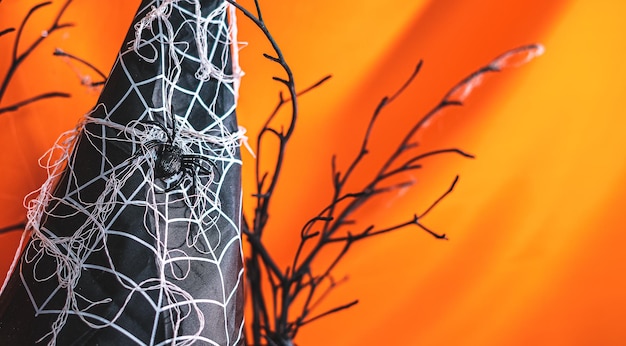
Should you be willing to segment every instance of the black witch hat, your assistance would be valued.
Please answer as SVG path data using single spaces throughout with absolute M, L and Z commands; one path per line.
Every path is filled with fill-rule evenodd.
M 29 230 L 33 234 L 0 295 L 0 345 L 44 344 L 59 345 L 243 345 L 243 276 L 240 229 L 241 197 L 239 145 L 243 135 L 236 124 L 235 109 L 238 76 L 234 73 L 232 28 L 229 24 L 232 8 L 223 1 L 195 0 L 143 0 L 96 107 L 84 119 L 75 131 L 63 137 L 51 152 L 48 168 L 49 178 L 29 206 Z

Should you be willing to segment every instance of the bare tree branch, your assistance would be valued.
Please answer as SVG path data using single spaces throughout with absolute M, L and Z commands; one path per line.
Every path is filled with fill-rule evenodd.
M 22 64 L 48 36 L 61 29 L 73 26 L 71 23 L 61 23 L 61 18 L 73 0 L 66 0 L 53 21 L 49 28 L 45 31 L 21 53 L 19 51 L 19 46 L 22 40 L 22 34 L 31 16 L 40 9 L 50 5 L 51 1 L 42 2 L 32 7 L 26 15 L 17 30 L 16 36 L 14 40 L 13 47 L 11 54 L 11 62 L 2 82 L 0 84 L 0 104 L 14 75 Z M 52 92 L 28 99 L 26 103 L 20 102 L 15 105 L 1 108 L 4 112 L 13 111 L 32 102 L 51 97 L 65 97 L 66 93 Z M 14 31 L 13 27 L 0 32 L 0 36 Z
M 336 155 L 331 158 L 332 190 L 329 203 L 303 225 L 300 231 L 300 240 L 289 266 L 283 270 L 273 257 L 263 238 L 269 218 L 270 204 L 281 173 L 287 147 L 295 128 L 297 117 L 297 98 L 323 84 L 330 76 L 326 77 L 297 93 L 291 71 L 264 21 L 259 2 L 254 0 L 256 15 L 248 11 L 233 0 L 227 0 L 253 22 L 261 30 L 272 46 L 274 53 L 262 55 L 267 59 L 281 66 L 287 77 L 273 76 L 274 80 L 287 88 L 289 95 L 278 94 L 278 102 L 265 121 L 257 138 L 256 186 L 254 216 L 252 224 L 244 215 L 244 233 L 252 247 L 246 262 L 252 313 L 251 341 L 255 345 L 268 345 L 291 346 L 301 327 L 324 317 L 347 309 L 356 304 L 357 300 L 314 315 L 320 301 L 329 295 L 336 286 L 332 274 L 356 242 L 409 227 L 416 226 L 437 239 L 448 240 L 446 234 L 435 233 L 423 224 L 422 220 L 451 193 L 458 182 L 459 176 L 455 177 L 448 189 L 437 198 L 420 214 L 414 214 L 405 221 L 386 227 L 379 227 L 374 224 L 357 231 L 354 213 L 376 196 L 412 186 L 415 181 L 407 174 L 421 168 L 424 160 L 438 155 L 455 154 L 467 159 L 475 156 L 457 148 L 447 148 L 428 151 L 420 151 L 414 137 L 429 121 L 443 110 L 451 106 L 460 106 L 469 92 L 486 73 L 499 71 L 512 56 L 506 54 L 518 54 L 536 46 L 526 46 L 502 55 L 487 65 L 477 70 L 451 88 L 429 112 L 416 118 L 412 126 L 402 134 L 398 144 L 381 163 L 376 173 L 365 184 L 351 191 L 353 177 L 370 152 L 379 148 L 371 147 L 370 141 L 378 120 L 388 106 L 405 93 L 418 75 L 424 63 L 420 60 L 407 80 L 390 96 L 382 98 L 370 118 L 358 151 L 343 172 L 339 167 Z M 266 153 L 270 148 L 278 151 L 272 154 L 271 169 L 265 171 L 260 168 Z M 283 124 L 278 121 L 277 116 L 287 104 L 291 105 L 291 112 Z M 330 255 L 325 251 L 324 266 L 317 261 L 324 250 L 335 251 Z M 265 146 L 268 140 L 275 142 L 273 147 Z M 263 292 L 268 286 L 272 292 Z
M 5 107 L 0 107 L 0 114 L 7 112 L 15 111 L 22 107 L 30 104 L 40 100 L 51 98 L 69 98 L 71 95 L 67 93 L 57 92 L 50 92 L 44 94 L 38 95 Z

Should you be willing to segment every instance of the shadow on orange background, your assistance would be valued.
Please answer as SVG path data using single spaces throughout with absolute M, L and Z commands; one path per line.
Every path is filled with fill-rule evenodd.
M 335 276 L 351 277 L 326 301 L 329 307 L 359 298 L 359 305 L 305 327 L 295 341 L 300 345 L 626 345 L 626 282 L 622 275 L 626 266 L 625 235 L 621 214 L 622 204 L 626 202 L 626 140 L 622 101 L 626 88 L 626 24 L 622 19 L 626 4 L 574 1 L 399 1 L 362 1 L 359 5 L 326 0 L 288 6 L 263 2 L 266 22 L 280 44 L 302 89 L 331 72 L 331 82 L 301 98 L 301 115 L 273 207 L 267 242 L 279 262 L 288 263 L 301 225 L 330 199 L 330 156 L 337 154 L 339 167 L 344 169 L 357 151 L 371 112 L 382 97 L 396 91 L 420 59 L 425 59 L 422 72 L 404 95 L 386 111 L 372 138 L 373 153 L 358 177 L 362 182 L 394 145 L 405 129 L 439 100 L 451 86 L 507 49 L 532 42 L 543 42 L 547 52 L 527 65 L 489 76 L 462 107 L 442 112 L 416 139 L 426 148 L 459 147 L 478 156 L 475 161 L 449 156 L 432 159 L 414 177 L 418 183 L 409 191 L 364 208 L 364 224 L 394 225 L 423 210 L 460 173 L 461 180 L 454 192 L 423 221 L 430 229 L 447 234 L 451 241 L 438 241 L 416 229 L 406 229 L 361 243 L 343 261 Z M 47 100 L 0 116 L 0 227 L 23 220 L 22 198 L 42 184 L 46 173 L 37 166 L 37 159 L 96 102 L 97 92 L 84 87 L 65 61 L 49 56 L 56 46 L 81 56 L 106 71 L 110 68 L 138 2 L 117 0 L 105 2 L 75 1 L 65 17 L 78 26 L 52 35 L 19 69 L 0 107 L 47 90 L 70 91 L 72 99 Z M 241 15 L 239 39 L 250 43 L 241 53 L 241 65 L 245 72 L 239 102 L 239 120 L 253 138 L 277 100 L 277 88 L 268 78 L 277 71 L 259 56 L 269 49 L 258 32 Z M 17 25 L 34 2 L 7 0 L 0 5 L 0 29 Z M 45 29 L 60 3 L 56 1 L 32 19 L 19 50 Z M 17 232 L 0 236 L 2 273 L 6 271 L 16 245 Z M 14 34 L 0 37 L 0 76 L 8 67 Z M 252 193 L 253 169 L 244 167 L 245 195 Z M 253 157 L 244 153 L 245 164 L 252 168 Z

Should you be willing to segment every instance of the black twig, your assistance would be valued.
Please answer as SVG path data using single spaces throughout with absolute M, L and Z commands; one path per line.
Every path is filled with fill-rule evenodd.
M 424 217 L 432 210 L 445 198 L 451 193 L 458 182 L 459 180 L 459 176 L 457 175 L 453 181 L 451 185 L 447 191 L 438 198 L 420 215 L 419 216 L 420 219 Z
M 69 98 L 71 95 L 67 93 L 57 92 L 51 92 L 47 93 L 28 98 L 28 99 L 20 101 L 14 104 L 0 108 L 0 114 L 7 112 L 15 111 L 22 107 L 43 99 L 54 98 Z
M 14 231 L 21 231 L 25 229 L 26 225 L 26 223 L 24 222 L 0 228 L 0 234 L 8 233 Z
M 356 242 L 409 227 L 416 226 L 438 239 L 448 239 L 446 234 L 438 234 L 422 224 L 422 220 L 452 192 L 460 177 L 455 177 L 449 188 L 429 205 L 421 214 L 415 214 L 407 220 L 392 226 L 380 228 L 373 224 L 358 231 L 353 230 L 357 225 L 353 216 L 360 207 L 376 196 L 412 186 L 414 182 L 407 174 L 422 167 L 422 163 L 430 157 L 448 154 L 455 154 L 465 158 L 475 158 L 459 148 L 448 148 L 420 152 L 417 144 L 413 142 L 415 135 L 435 116 L 447 107 L 461 105 L 473 82 L 485 73 L 498 71 L 502 64 L 493 62 L 477 70 L 448 91 L 441 100 L 431 111 L 416 119 L 414 123 L 404 134 L 397 147 L 381 162 L 378 170 L 369 181 L 356 190 L 348 190 L 348 186 L 352 186 L 352 178 L 370 152 L 377 149 L 370 144 L 378 119 L 390 104 L 406 92 L 417 76 L 423 65 L 421 60 L 405 82 L 390 96 L 382 98 L 370 118 L 358 152 L 343 172 L 339 167 L 336 155 L 331 158 L 332 193 L 330 202 L 304 224 L 300 231 L 300 240 L 289 266 L 282 270 L 263 241 L 263 235 L 269 219 L 270 203 L 277 185 L 285 158 L 285 152 L 296 125 L 298 108 L 297 98 L 323 84 L 330 76 L 325 77 L 309 87 L 297 92 L 292 73 L 263 19 L 262 12 L 258 0 L 254 0 L 256 15 L 248 11 L 233 0 L 227 0 L 253 22 L 263 33 L 275 52 L 262 55 L 271 62 L 279 64 L 284 70 L 286 77 L 274 76 L 274 80 L 287 88 L 288 96 L 279 91 L 277 104 L 264 122 L 257 138 L 256 186 L 254 216 L 250 224 L 244 215 L 244 233 L 252 248 L 246 260 L 250 302 L 252 309 L 251 337 L 246 338 L 255 345 L 293 345 L 293 341 L 301 327 L 324 317 L 347 309 L 356 304 L 356 300 L 315 315 L 318 305 L 336 286 L 332 273 Z M 262 171 L 261 164 L 265 158 L 268 140 L 272 141 L 277 152 L 272 158 L 271 169 Z M 276 117 L 289 103 L 292 107 L 285 123 L 280 123 Z M 317 262 L 323 249 L 336 252 L 322 264 Z M 506 60 L 509 56 L 503 55 L 500 61 Z
M 15 28 L 9 28 L 5 29 L 1 31 L 0 32 L 0 37 L 4 35 L 15 31 Z
M 26 15 L 18 28 L 11 53 L 11 62 L 2 82 L 0 84 L 0 104 L 14 75 L 22 64 L 34 51 L 43 41 L 53 33 L 61 29 L 73 26 L 73 23 L 61 23 L 61 18 L 73 0 L 67 0 L 60 9 L 49 28 L 29 45 L 24 51 L 20 53 L 19 48 L 23 32 L 31 16 L 40 9 L 51 4 L 51 1 L 42 2 L 32 7 Z M 7 111 L 14 110 L 27 104 L 21 104 L 16 108 L 12 106 L 1 108 Z M 0 36 L 15 31 L 12 27 L 0 32 Z M 49 97 L 35 97 L 28 99 L 33 102 Z M 57 97 L 59 93 L 53 93 L 43 94 L 46 95 L 57 95 L 52 97 Z
M 303 326 L 321 318 L 338 312 L 349 308 L 355 305 L 359 302 L 358 300 L 354 300 L 354 301 L 329 310 L 323 313 L 311 318 L 307 320 L 302 321 L 299 326 Z
M 92 87 L 104 85 L 106 83 L 107 77 L 103 72 L 94 65 L 84 59 L 72 54 L 68 53 L 58 47 L 54 52 L 53 55 L 68 58 L 69 60 L 73 60 L 78 62 L 86 66 L 95 72 L 101 77 L 102 81 L 93 82 L 89 80 L 85 80 L 84 78 L 81 78 L 81 82 L 83 85 L 92 86 Z

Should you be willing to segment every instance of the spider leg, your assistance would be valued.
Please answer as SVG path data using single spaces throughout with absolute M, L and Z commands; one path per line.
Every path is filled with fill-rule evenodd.
M 199 197 L 197 194 L 197 185 L 199 184 L 198 177 L 191 165 L 183 165 L 180 178 L 167 189 L 166 192 L 172 191 L 175 188 L 182 185 L 182 181 L 186 176 L 190 176 L 192 181 L 190 186 L 187 192 L 187 198 L 189 198 L 191 205 L 189 206 L 195 206 L 196 202 Z
M 189 171 L 190 176 L 191 174 L 192 179 L 192 183 L 190 188 L 191 192 L 191 204 L 195 207 L 196 203 L 198 196 L 196 195 L 197 191 L 196 187 L 199 183 L 197 174 L 188 166 L 186 166 Z
M 174 182 L 167 184 L 167 187 L 162 191 L 165 193 L 167 193 L 175 190 L 180 187 L 181 187 L 183 181 L 186 175 L 186 173 L 184 170 L 180 170 L 182 171 L 178 173 L 179 175 L 175 182 Z
M 152 150 L 156 148 L 158 148 L 158 146 L 162 145 L 162 142 L 157 140 L 152 140 L 142 144 L 139 148 L 135 149 L 128 158 L 129 162 L 134 162 L 140 157 L 146 155 L 147 152 Z
M 154 149 L 163 144 L 165 144 L 161 141 L 157 140 L 151 140 L 143 144 L 143 148 L 144 146 L 147 150 L 151 150 Z
M 165 125 L 157 121 L 149 120 L 147 120 L 142 123 L 145 125 L 152 125 L 157 127 L 163 131 L 166 135 L 168 139 L 168 143 L 172 144 L 173 142 L 173 133 L 170 133 L 166 127 L 165 126 Z M 173 132 L 175 130 L 171 131 Z
M 165 125 L 157 121 L 151 120 L 146 120 L 142 122 L 142 125 L 151 125 L 155 126 L 159 128 L 165 132 L 165 133 L 169 133 L 169 132 L 165 126 Z
M 148 155 L 147 152 L 154 150 L 158 151 L 159 146 L 163 145 L 162 141 L 156 140 L 152 140 L 143 144 L 141 149 L 137 150 L 136 150 L 132 157 L 133 160 L 143 155 Z
M 196 166 L 200 172 L 207 175 L 212 175 L 219 180 L 220 175 L 219 174 L 219 170 L 215 162 L 209 158 L 205 156 L 198 154 L 185 154 L 182 158 L 183 164 Z M 206 166 L 202 164 L 203 162 L 208 164 L 212 167 L 209 170 Z

